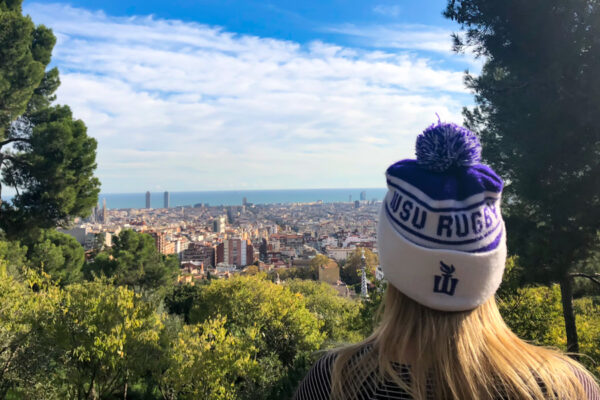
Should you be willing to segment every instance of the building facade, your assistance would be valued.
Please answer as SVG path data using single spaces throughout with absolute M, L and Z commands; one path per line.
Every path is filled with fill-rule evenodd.
M 253 247 L 250 241 L 239 238 L 234 238 L 230 239 L 227 239 L 217 245 L 216 258 L 216 264 L 223 263 L 236 266 L 244 266 L 252 264 L 254 261 L 254 252 Z
M 156 247 L 159 253 L 166 255 L 175 253 L 175 243 L 167 240 L 166 233 L 162 232 L 154 232 L 147 232 L 154 238 Z
M 225 233 L 226 223 L 226 217 L 224 216 L 219 216 L 219 217 L 213 220 L 213 231 L 216 233 Z
M 190 243 L 187 248 L 183 252 L 181 258 L 182 262 L 202 262 L 204 266 L 208 267 L 212 267 L 216 266 L 216 261 L 215 259 L 216 251 L 214 246 L 200 243 Z

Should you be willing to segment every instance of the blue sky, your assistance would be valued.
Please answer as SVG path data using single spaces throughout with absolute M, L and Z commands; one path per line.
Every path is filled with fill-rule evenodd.
M 62 82 L 57 101 L 70 105 L 76 117 L 85 120 L 89 134 L 98 140 L 98 172 L 103 192 L 180 191 L 205 190 L 352 187 L 384 187 L 384 168 L 399 159 L 413 156 L 415 136 L 439 116 L 444 120 L 461 122 L 461 108 L 472 104 L 472 97 L 462 84 L 464 70 L 478 73 L 482 61 L 452 53 L 450 35 L 458 27 L 441 16 L 445 1 L 252 1 L 215 0 L 135 1 L 86 0 L 57 2 L 25 1 L 24 10 L 34 21 L 52 27 L 58 39 L 52 63 L 60 69 Z

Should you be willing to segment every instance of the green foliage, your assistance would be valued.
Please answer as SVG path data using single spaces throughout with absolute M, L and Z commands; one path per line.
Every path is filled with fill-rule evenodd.
M 348 285 L 355 285 L 359 284 L 361 280 L 362 256 L 363 248 L 358 248 L 350 254 L 340 271 L 340 277 L 342 281 Z M 375 269 L 379 263 L 378 256 L 369 249 L 365 248 L 364 252 L 366 263 L 366 270 L 369 280 L 373 281 L 375 274 Z
M 305 298 L 307 307 L 322 323 L 321 332 L 325 335 L 327 342 L 332 345 L 357 342 L 363 338 L 362 334 L 357 329 L 358 321 L 361 311 L 361 305 L 358 301 L 347 298 L 341 297 L 336 290 L 326 283 L 307 280 L 290 280 L 285 282 L 285 286 L 295 293 L 300 293 Z
M 69 285 L 64 289 L 53 330 L 56 343 L 63 351 L 60 360 L 62 364 L 60 373 L 52 376 L 52 380 L 65 390 L 65 396 L 69 398 L 104 398 L 115 393 L 124 393 L 130 376 L 139 376 L 144 371 L 144 367 L 151 349 L 157 345 L 162 324 L 159 317 L 151 306 L 132 291 L 124 287 L 115 287 L 105 280 Z
M 519 264 L 517 257 L 509 257 L 502 284 L 497 293 L 499 308 L 504 319 L 510 328 L 520 337 L 536 344 L 550 346 L 565 350 L 567 346 L 567 340 L 565 334 L 565 325 L 562 315 L 561 295 L 559 286 L 555 284 L 550 286 L 525 286 L 521 285 L 523 269 Z M 588 297 L 574 300 L 580 342 L 581 362 L 592 372 L 600 376 L 600 316 L 600 307 L 595 298 Z
M 222 280 L 214 280 L 200 291 L 200 299 L 190 312 L 190 320 L 195 323 L 201 323 L 221 316 L 226 317 L 226 329 L 237 335 L 246 335 L 247 328 L 257 331 L 255 343 L 259 365 L 264 372 L 262 381 L 248 391 L 252 394 L 248 398 L 268 398 L 277 399 L 290 395 L 308 367 L 307 362 L 309 355 L 320 348 L 325 338 L 320 330 L 322 323 L 306 307 L 306 300 L 298 293 L 292 293 L 289 289 L 273 283 L 259 276 L 245 276 Z
M 192 400 L 197 399 L 234 400 L 241 397 L 244 389 L 244 382 L 256 380 L 261 373 L 256 357 L 257 351 L 253 344 L 256 334 L 253 329 L 247 330 L 245 335 L 232 335 L 225 327 L 226 318 L 218 318 L 205 321 L 200 324 L 184 326 L 177 339 L 172 342 L 168 355 L 170 365 L 161 378 L 161 386 L 166 399 Z
M 315 268 L 323 267 L 327 266 L 330 262 L 331 260 L 326 256 L 322 254 L 317 254 L 315 257 L 310 260 L 310 267 Z
M 174 286 L 171 292 L 166 296 L 164 301 L 166 309 L 169 313 L 181 316 L 187 324 L 190 322 L 190 312 L 195 304 L 200 298 L 200 293 L 203 289 L 203 285 L 196 284 L 194 285 L 180 285 Z
M 82 277 L 81 270 L 85 260 L 85 255 L 83 247 L 71 236 L 59 232 L 55 230 L 45 230 L 40 233 L 40 236 L 28 243 L 29 247 L 27 255 L 28 260 L 27 263 L 30 267 L 39 272 L 44 272 L 48 274 L 55 280 L 63 285 L 80 281 Z
M 3 137 L 10 123 L 25 112 L 28 103 L 34 91 L 44 77 L 44 71 L 50 60 L 50 54 L 55 43 L 55 39 L 49 30 L 43 26 L 35 27 L 33 23 L 29 17 L 24 17 L 21 13 L 21 1 L 8 1 L 2 0 L 0 4 L 0 137 Z
M 105 276 L 114 278 L 115 283 L 119 285 L 126 285 L 142 292 L 161 290 L 166 289 L 173 285 L 179 268 L 179 264 L 176 256 L 165 256 L 157 252 L 154 240 L 150 235 L 135 232 L 131 230 L 124 230 L 113 239 L 113 247 L 107 251 L 99 253 L 93 261 L 84 267 L 85 278 L 91 279 L 95 276 Z
M 574 305 L 576 312 L 577 323 L 580 343 L 580 352 L 586 356 L 581 358 L 581 362 L 598 377 L 600 377 L 600 303 L 598 298 L 588 298 L 575 299 Z
M 518 256 L 509 256 L 506 261 L 502 282 L 496 294 L 497 298 L 505 298 L 512 295 L 516 295 L 519 288 L 524 287 L 523 278 L 523 268 L 519 262 Z
M 97 201 L 100 182 L 92 175 L 95 169 L 96 141 L 88 136 L 83 121 L 74 120 L 69 108 L 65 106 L 50 106 L 55 99 L 54 93 L 59 86 L 58 71 L 54 69 L 44 72 L 49 63 L 55 38 L 50 30 L 43 26 L 35 27 L 30 18 L 21 15 L 21 1 L 0 2 L 0 165 L 2 175 L 1 184 L 13 187 L 17 193 L 10 203 L 2 202 L 0 206 L 0 227 L 11 238 L 22 238 L 39 228 L 53 228 L 59 225 L 66 225 L 73 216 L 87 216 Z
M 359 329 L 365 337 L 371 334 L 374 330 L 379 322 L 380 312 L 381 306 L 385 292 L 388 283 L 384 280 L 379 280 L 373 279 L 374 288 L 369 289 L 369 297 L 365 299 L 361 299 L 362 303 L 361 311 L 359 320 L 360 322 Z
M 538 344 L 565 348 L 564 323 L 562 316 L 561 295 L 558 285 L 546 286 L 522 286 L 523 270 L 517 257 L 513 256 L 507 259 L 502 283 L 496 295 L 500 312 L 508 326 L 521 338 Z
M 28 250 L 26 246 L 22 246 L 19 241 L 12 241 L 0 240 L 0 260 L 5 264 L 6 268 L 10 275 L 15 276 L 20 275 L 22 267 L 26 265 L 26 255 Z
M 553 285 L 549 287 L 530 287 L 517 289 L 516 293 L 501 299 L 498 306 L 504 319 L 511 329 L 520 337 L 537 344 L 554 346 L 566 349 L 566 340 L 564 336 L 564 322 L 562 316 L 561 297 L 559 285 Z
M 259 267 L 255 265 L 251 265 L 247 267 L 246 267 L 244 271 L 245 274 L 250 275 L 255 275 L 259 273 Z
M 18 398 L 53 399 L 71 398 L 84 399 L 112 398 L 116 394 L 123 398 L 129 382 L 138 382 L 147 373 L 148 365 L 152 365 L 158 348 L 162 324 L 160 316 L 151 305 L 124 287 L 116 287 L 105 281 L 86 282 L 81 284 L 72 284 L 61 289 L 49 280 L 27 271 L 25 282 L 16 281 L 3 268 L 0 272 L 0 365 L 0 399 L 9 393 Z
M 34 285 L 43 285 L 43 281 L 38 279 L 28 279 L 24 282 L 17 281 L 7 270 L 3 263 L 0 267 L 0 398 L 5 398 L 9 390 L 16 391 L 37 393 L 36 398 L 44 398 L 52 389 L 39 384 L 41 378 L 52 372 L 53 368 L 52 360 L 56 353 L 53 343 L 46 334 L 49 326 L 51 326 L 55 310 L 59 300 L 58 292 L 56 288 L 35 292 L 29 288 Z
M 71 110 L 65 106 L 55 106 L 36 111 L 32 114 L 24 116 L 21 123 L 13 124 L 9 132 L 9 139 L 19 138 L 15 145 L 17 152 L 5 157 L 6 161 L 2 173 L 4 183 L 19 190 L 11 203 L 2 203 L 2 228 L 10 235 L 19 237 L 25 232 L 38 228 L 52 228 L 58 224 L 63 225 L 73 216 L 87 216 L 92 207 L 96 204 L 99 190 L 99 181 L 92 175 L 96 167 L 95 161 L 96 141 L 87 135 L 86 128 L 82 121 L 73 120 Z
M 278 275 L 281 281 L 285 281 L 291 279 L 298 279 L 311 280 L 318 281 L 318 271 L 317 267 L 307 266 L 309 267 L 292 267 L 280 268 L 271 271 L 267 274 L 270 280 L 275 281 Z
M 599 230 L 597 237 L 595 246 L 592 249 L 588 258 L 578 263 L 574 269 L 579 273 L 582 273 L 594 277 L 599 278 L 600 268 L 600 232 Z M 584 296 L 600 296 L 600 285 L 596 282 L 584 277 L 579 277 L 574 280 L 574 297 L 576 298 Z
M 504 319 L 511 329 L 520 337 L 536 344 L 550 346 L 565 350 L 568 345 L 564 331 L 560 293 L 560 288 L 556 284 L 549 287 L 544 286 L 517 288 L 513 294 L 502 297 L 499 301 L 499 309 Z M 580 361 L 597 376 L 600 376 L 600 305 L 592 298 L 588 297 L 575 300 L 574 305 L 576 313 L 580 347 Z

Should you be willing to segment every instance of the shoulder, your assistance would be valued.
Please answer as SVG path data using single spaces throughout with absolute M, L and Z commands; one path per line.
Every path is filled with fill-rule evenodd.
M 373 348 L 372 343 L 364 343 L 356 346 L 350 346 L 346 348 L 340 348 L 330 351 L 325 354 L 314 364 L 300 384 L 294 396 L 294 400 L 321 400 L 330 399 L 332 379 L 332 373 L 335 362 L 340 352 L 351 349 L 351 356 L 349 361 L 351 364 L 356 362 L 367 355 L 372 354 Z
M 590 377 L 590 375 L 578 369 L 574 369 L 574 373 L 577 378 L 580 382 L 587 396 L 587 400 L 600 400 L 600 389 L 597 383 L 594 379 Z
M 330 398 L 331 384 L 331 373 L 336 356 L 337 356 L 335 352 L 328 352 L 323 356 L 314 364 L 300 384 L 294 396 L 294 400 L 327 400 Z

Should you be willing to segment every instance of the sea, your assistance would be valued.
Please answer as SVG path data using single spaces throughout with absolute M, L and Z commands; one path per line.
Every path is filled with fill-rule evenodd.
M 215 191 L 169 192 L 169 207 L 192 206 L 199 204 L 204 204 L 210 206 L 223 206 L 242 205 L 244 197 L 248 203 L 257 204 L 276 204 L 305 203 L 321 201 L 325 203 L 342 202 L 350 202 L 361 199 L 361 193 L 365 192 L 365 199 L 379 201 L 383 199 L 387 190 L 383 188 L 352 188 L 348 189 L 299 189 L 277 190 L 249 190 Z M 107 209 L 145 208 L 145 192 L 143 193 L 101 193 L 99 197 L 100 205 L 105 198 Z M 151 208 L 163 208 L 164 192 L 151 192 Z

